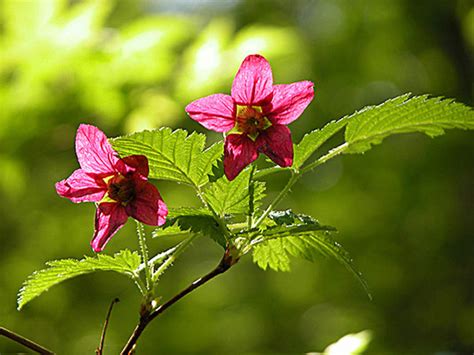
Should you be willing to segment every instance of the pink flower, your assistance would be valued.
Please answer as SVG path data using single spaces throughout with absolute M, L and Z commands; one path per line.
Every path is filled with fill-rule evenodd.
M 291 166 L 293 162 L 293 147 L 290 130 L 285 126 L 298 118 L 309 104 L 314 96 L 313 82 L 303 81 L 290 84 L 273 85 L 273 81 L 271 67 L 265 58 L 259 55 L 250 55 L 245 58 L 234 79 L 231 92 L 231 96 L 223 94 L 215 94 L 194 101 L 186 107 L 186 112 L 195 120 L 208 129 L 218 132 L 226 132 L 224 151 L 224 172 L 228 179 L 232 180 L 248 165 L 257 159 L 259 153 L 263 153 L 280 166 L 285 167 Z
M 147 157 L 140 155 L 134 155 L 120 159 L 108 141 L 104 133 L 94 126 L 81 124 L 78 129 L 76 137 L 76 153 L 81 169 L 75 170 L 69 178 L 56 183 L 56 191 L 60 196 L 68 198 L 75 203 L 84 202 L 97 202 L 94 237 L 91 242 L 92 249 L 96 252 L 102 251 L 108 241 L 126 222 L 129 216 L 148 225 L 162 225 L 168 212 L 167 208 L 155 186 L 147 181 L 149 170 Z

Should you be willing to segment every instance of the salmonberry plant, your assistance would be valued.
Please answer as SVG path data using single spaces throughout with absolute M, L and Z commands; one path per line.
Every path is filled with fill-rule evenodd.
M 224 140 L 206 147 L 206 135 L 180 129 L 160 128 L 110 139 L 95 126 L 80 125 L 76 138 L 76 152 L 80 167 L 68 178 L 55 184 L 58 194 L 75 202 L 94 202 L 97 207 L 91 245 L 94 252 L 101 252 L 114 234 L 132 217 L 137 221 L 138 251 L 125 249 L 113 255 L 99 254 L 81 259 L 68 259 L 49 261 L 45 269 L 35 272 L 26 280 L 19 293 L 18 309 L 58 283 L 80 275 L 100 271 L 114 271 L 130 277 L 143 296 L 137 324 L 121 353 L 128 354 L 134 351 L 140 336 L 149 323 L 180 299 L 216 276 L 229 270 L 244 256 L 251 254 L 254 262 L 264 270 L 289 271 L 290 256 L 316 261 L 320 254 L 333 257 L 345 266 L 359 281 L 370 297 L 367 285 L 348 254 L 333 237 L 334 227 L 322 224 L 312 216 L 285 209 L 280 203 L 300 178 L 338 155 L 363 153 L 391 134 L 418 132 L 434 137 L 451 128 L 474 129 L 474 114 L 471 108 L 448 99 L 406 94 L 389 100 L 377 106 L 370 106 L 306 134 L 299 143 L 294 144 L 287 125 L 299 118 L 314 96 L 313 83 L 306 81 L 289 84 L 274 85 L 269 63 L 261 55 L 251 55 L 244 60 L 232 84 L 231 95 L 215 94 L 194 101 L 185 108 L 189 116 L 206 128 L 224 134 Z M 211 238 L 224 249 L 222 258 L 215 268 L 167 301 L 161 302 L 156 290 L 160 277 L 199 236 Z M 199 208 L 183 206 L 177 209 L 168 209 L 153 181 L 166 180 L 190 186 L 203 204 Z M 150 237 L 181 236 L 173 247 L 151 255 L 143 224 L 157 226 Z M 267 188 L 264 178 L 278 172 L 288 177 L 286 185 L 266 207 L 262 202 Z M 344 129 L 344 142 L 325 153 L 319 153 L 319 148 L 329 139 Z M 255 162 L 261 152 L 276 165 L 259 168 Z

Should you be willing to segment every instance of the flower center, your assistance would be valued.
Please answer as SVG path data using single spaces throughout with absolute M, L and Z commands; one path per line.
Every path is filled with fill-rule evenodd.
M 135 188 L 133 180 L 125 177 L 121 175 L 117 175 L 113 177 L 108 181 L 108 197 L 115 201 L 119 202 L 123 204 L 126 204 L 132 200 L 135 196 Z
M 259 134 L 266 129 L 271 126 L 271 122 L 263 115 L 261 106 L 243 106 L 237 105 L 236 122 L 235 129 L 239 132 L 245 134 L 250 138 L 255 141 Z

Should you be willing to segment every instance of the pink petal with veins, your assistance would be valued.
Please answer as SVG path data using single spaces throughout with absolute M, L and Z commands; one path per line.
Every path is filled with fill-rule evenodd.
M 137 180 L 139 181 L 135 181 L 135 198 L 126 207 L 127 214 L 139 221 L 149 225 L 158 226 L 164 224 L 168 213 L 167 207 L 157 189 L 153 184 L 145 181 Z
M 107 202 L 99 204 L 96 213 L 94 235 L 91 244 L 92 249 L 96 252 L 102 251 L 107 243 L 116 232 L 126 223 L 128 216 L 125 210 L 125 207 L 118 203 L 109 203 Z
M 222 94 L 215 94 L 194 101 L 188 105 L 185 109 L 189 116 L 194 120 L 198 122 L 206 128 L 218 132 L 226 132 L 232 129 L 235 123 L 234 120 L 234 103 L 231 96 Z
M 224 171 L 226 176 L 229 181 L 233 180 L 244 168 L 257 159 L 258 155 L 255 143 L 245 135 L 241 134 L 230 134 L 225 138 L 224 153 Z
M 115 165 L 119 158 L 117 154 L 113 149 L 104 133 L 95 126 L 81 124 L 78 129 L 76 137 L 76 154 L 80 165 L 83 170 L 90 173 L 101 174 L 113 173 L 115 170 Z
M 98 202 L 103 198 L 107 190 L 106 185 L 100 177 L 86 173 L 83 169 L 78 169 L 72 173 L 70 177 L 55 184 L 57 193 L 61 196 L 68 198 L 74 203 L 85 202 Z
M 293 161 L 293 147 L 290 130 L 286 126 L 280 125 L 273 125 L 259 135 L 257 139 L 258 151 L 263 153 L 269 157 L 273 161 L 281 167 L 287 167 L 292 165 Z
M 147 157 L 143 155 L 131 155 L 119 160 L 115 166 L 116 170 L 121 174 L 125 176 L 132 174 L 138 174 L 143 180 L 147 179 L 149 172 L 149 166 Z
M 295 82 L 297 83 L 276 85 L 273 86 L 273 97 L 270 104 L 266 105 L 263 109 L 267 114 L 267 116 L 273 123 L 282 124 L 289 124 L 298 118 L 303 112 L 312 100 L 314 96 L 314 84 L 308 81 Z
M 262 55 L 249 55 L 243 61 L 234 79 L 232 86 L 231 95 L 236 104 L 251 105 L 261 105 L 271 99 L 273 80 L 271 67 L 267 60 Z

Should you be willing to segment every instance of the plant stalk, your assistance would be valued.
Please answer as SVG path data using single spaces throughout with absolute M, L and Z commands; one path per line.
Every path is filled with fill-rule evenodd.
M 139 322 L 135 328 L 127 343 L 121 352 L 121 355 L 127 355 L 132 354 L 136 346 L 138 340 L 144 330 L 151 321 L 185 296 L 219 275 L 225 272 L 239 260 L 237 256 L 237 259 L 228 248 L 216 268 L 204 276 L 194 281 L 187 287 L 163 304 L 155 309 L 141 315 Z
M 40 354 L 49 355 L 54 355 L 54 352 L 22 336 L 5 328 L 1 327 L 0 328 L 0 335 L 2 335 L 36 352 Z
M 145 266 L 146 291 L 149 292 L 152 288 L 152 277 L 150 268 L 149 264 L 148 249 L 146 243 L 146 238 L 144 234 L 144 228 L 142 224 L 138 221 L 136 221 L 137 227 L 137 232 L 139 243 L 140 250 L 142 258 L 143 263 Z
M 115 304 L 119 302 L 119 298 L 115 298 L 111 303 L 108 309 L 103 328 L 101 335 L 99 346 L 96 350 L 96 354 L 98 355 L 102 355 L 104 346 L 106 332 L 113 307 Z
M 292 172 L 292 174 L 287 184 L 286 185 L 280 192 L 277 196 L 270 204 L 264 212 L 256 221 L 251 228 L 255 228 L 259 226 L 264 220 L 267 216 L 277 205 L 285 196 L 287 193 L 297 181 L 299 179 L 300 175 L 299 173 Z

